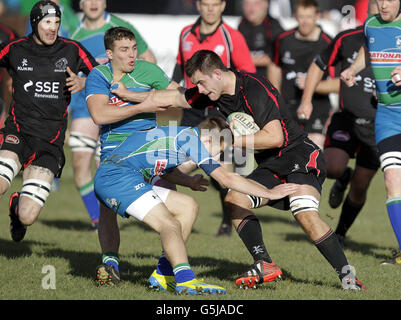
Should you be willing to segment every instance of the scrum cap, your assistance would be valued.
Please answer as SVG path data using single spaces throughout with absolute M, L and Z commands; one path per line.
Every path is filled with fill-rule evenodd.
M 33 32 L 36 36 L 40 39 L 38 32 L 38 25 L 41 20 L 45 17 L 47 16 L 52 17 L 59 17 L 61 20 L 61 11 L 58 5 L 55 3 L 49 0 L 42 0 L 38 2 L 32 7 L 30 14 L 30 21 Z

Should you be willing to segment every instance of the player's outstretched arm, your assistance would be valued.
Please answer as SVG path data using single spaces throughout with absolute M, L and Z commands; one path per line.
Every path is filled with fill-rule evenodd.
M 123 108 L 109 104 L 109 96 L 102 94 L 95 94 L 88 96 L 87 100 L 86 100 L 89 111 L 93 120 L 97 125 L 101 125 L 113 123 L 120 121 L 141 113 L 148 113 L 164 111 L 170 106 L 168 101 L 158 101 L 154 99 L 155 90 L 152 90 L 147 96 L 145 100 L 138 104 L 123 107 Z
M 299 185 L 289 183 L 280 185 L 270 190 L 259 184 L 243 177 L 235 173 L 227 171 L 223 167 L 219 167 L 211 172 L 210 176 L 216 180 L 224 188 L 229 188 L 242 193 L 249 195 L 265 198 L 272 200 L 280 199 L 284 197 L 294 193 L 299 189 Z
M 164 90 L 156 90 L 155 94 L 153 98 L 156 103 L 159 102 L 162 104 L 167 104 L 172 107 L 181 108 L 190 108 L 190 106 L 187 102 L 184 95 L 185 89 L 179 86 L 176 82 L 172 81 L 168 87 Z M 116 95 L 120 97 L 122 100 L 132 102 L 141 102 L 145 100 L 148 96 L 150 92 L 134 92 L 129 90 L 125 87 L 123 83 L 119 82 L 113 83 L 111 92 Z

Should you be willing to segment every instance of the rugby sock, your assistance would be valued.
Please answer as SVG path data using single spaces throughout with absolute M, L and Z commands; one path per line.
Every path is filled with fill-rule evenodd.
M 107 252 L 102 255 L 102 263 L 108 266 L 114 266 L 115 269 L 118 273 L 119 271 L 119 263 L 120 261 L 118 253 L 111 252 Z
M 92 222 L 95 223 L 98 221 L 99 217 L 99 204 L 94 191 L 94 182 L 92 179 L 89 183 L 83 186 L 78 188 L 80 194 L 88 213 Z
M 317 248 L 320 252 L 332 266 L 340 278 L 341 280 L 345 276 L 349 274 L 349 269 L 343 267 L 348 266 L 348 262 L 338 240 L 336 235 L 331 228 L 328 232 L 319 239 L 314 241 L 313 242 Z
M 190 265 L 186 263 L 176 265 L 173 269 L 174 275 L 175 276 L 175 280 L 177 283 L 181 283 L 195 279 L 195 275 L 191 268 L 190 269 Z
M 342 209 L 340 217 L 335 233 L 344 236 L 355 220 L 365 203 L 359 204 L 353 202 L 349 199 L 349 195 L 348 194 L 343 204 Z
M 271 263 L 272 261 L 266 249 L 263 239 L 262 230 L 258 219 L 253 215 L 249 215 L 241 221 L 237 229 L 237 231 L 240 237 L 255 261 L 262 260 Z
M 174 275 L 173 269 L 170 263 L 165 256 L 164 252 L 162 252 L 162 254 L 158 262 L 157 269 L 157 273 L 161 275 L 171 276 Z
M 397 197 L 397 198 L 388 199 L 386 202 L 387 209 L 389 218 L 394 232 L 398 242 L 400 249 L 401 247 L 401 197 Z

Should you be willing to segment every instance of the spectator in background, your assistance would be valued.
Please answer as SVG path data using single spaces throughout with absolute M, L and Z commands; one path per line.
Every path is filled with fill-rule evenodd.
M 254 73 L 256 70 L 247 44 L 243 36 L 239 31 L 232 28 L 221 19 L 226 6 L 226 0 L 197 0 L 196 3 L 200 16 L 194 24 L 184 27 L 180 34 L 179 47 L 176 63 L 173 75 L 173 80 L 179 83 L 184 79 L 184 87 L 189 88 L 194 87 L 189 78 L 185 73 L 184 66 L 187 60 L 189 60 L 196 51 L 204 49 L 214 51 L 221 59 L 226 66 L 234 69 Z M 203 110 L 188 109 L 184 110 L 181 122 L 181 126 L 196 126 L 208 116 L 223 116 L 217 108 L 207 108 Z M 219 192 L 223 209 L 223 219 L 217 235 L 231 235 L 232 229 L 231 218 L 225 207 L 223 200 L 227 193 L 228 189 L 223 189 L 212 178 L 212 182 Z
M 267 70 L 273 59 L 273 48 L 274 40 L 279 34 L 285 31 L 277 20 L 269 16 L 268 12 L 269 4 L 269 0 L 243 0 L 243 16 L 238 28 L 238 29 L 244 36 L 251 52 L 253 63 L 255 64 L 258 74 L 267 77 Z

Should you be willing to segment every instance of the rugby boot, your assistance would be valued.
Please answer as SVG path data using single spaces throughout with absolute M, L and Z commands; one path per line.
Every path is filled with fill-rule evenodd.
M 379 264 L 383 265 L 396 265 L 401 266 L 401 251 L 395 251 L 394 249 L 393 254 L 393 255 L 391 259 L 383 261 Z
M 15 192 L 11 194 L 9 202 L 9 208 L 10 226 L 10 230 L 11 236 L 13 241 L 18 242 L 20 242 L 24 237 L 25 236 L 27 227 L 22 224 L 19 219 L 17 212 L 17 208 L 20 195 L 20 193 L 19 192 Z
M 277 279 L 281 279 L 282 271 L 273 261 L 270 263 L 262 260 L 258 260 L 252 265 L 249 270 L 240 276 L 235 280 L 235 284 L 241 288 L 247 289 L 250 288 L 256 288 L 260 284 L 273 281 Z
M 330 207 L 334 209 L 339 207 L 343 200 L 345 191 L 350 181 L 353 174 L 353 169 L 349 167 L 347 167 L 344 172 L 344 173 L 341 178 L 337 179 L 334 183 L 330 191 L 329 198 L 329 203 Z
M 342 286 L 343 290 L 350 290 L 363 291 L 367 291 L 367 289 L 365 285 L 359 279 L 355 278 L 347 278 L 349 277 L 342 279 Z
M 180 283 L 177 283 L 176 286 L 175 290 L 177 295 L 196 295 L 217 294 L 226 294 L 226 289 L 216 285 L 208 284 L 204 283 L 203 280 L 199 280 L 195 278 L 195 279 L 188 281 Z
M 102 286 L 106 285 L 111 286 L 115 286 L 119 284 L 120 282 L 120 275 L 118 271 L 112 265 L 100 264 L 96 269 L 96 271 L 95 282 L 97 286 Z
M 150 283 L 149 288 L 150 288 L 157 291 L 162 291 L 175 292 L 176 284 L 175 278 L 173 274 L 172 276 L 161 275 L 157 273 L 157 270 L 154 270 L 152 274 L 148 279 L 149 285 Z

